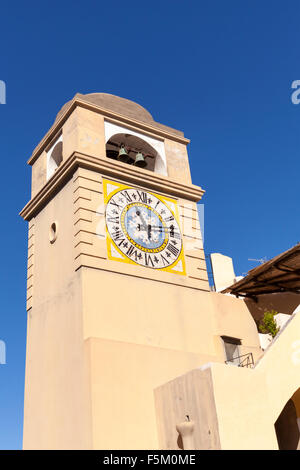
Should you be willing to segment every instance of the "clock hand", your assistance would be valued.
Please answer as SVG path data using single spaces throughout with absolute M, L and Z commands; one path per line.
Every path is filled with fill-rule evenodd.
M 137 209 L 136 214 L 139 218 L 140 216 L 140 218 L 142 222 L 142 226 L 144 230 L 147 230 L 147 225 L 142 215 L 141 216 L 141 212 L 138 210 Z
M 145 219 L 144 218 L 139 210 L 137 210 L 136 213 L 137 216 L 140 217 L 140 218 L 142 222 L 142 226 L 143 230 L 147 231 L 148 238 L 150 241 L 151 237 L 151 225 L 146 223 Z M 141 224 L 138 224 L 138 229 L 140 232 L 141 226 Z
M 168 228 L 169 227 L 158 226 L 152 225 L 152 229 L 155 231 L 162 231 L 169 232 L 167 231 L 172 230 L 172 227 Z
M 154 226 L 152 226 L 152 230 L 155 232 L 162 232 L 169 233 L 172 239 L 173 238 L 180 238 L 180 232 L 176 231 L 175 232 L 175 228 L 172 224 L 170 227 Z

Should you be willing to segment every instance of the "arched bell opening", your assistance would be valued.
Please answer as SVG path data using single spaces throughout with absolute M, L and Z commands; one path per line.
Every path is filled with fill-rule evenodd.
M 63 159 L 62 152 L 62 143 L 61 141 L 57 143 L 52 151 L 51 156 L 50 158 L 54 161 L 53 162 L 56 166 L 57 167 L 61 164 Z
M 150 171 L 155 171 L 156 164 L 161 160 L 161 158 L 157 151 L 148 143 L 139 137 L 131 134 L 120 133 L 112 136 L 106 143 L 106 156 L 109 158 L 120 161 L 124 163 L 146 169 Z
M 300 450 L 300 387 L 295 393 L 288 401 L 282 410 L 280 414 L 275 423 L 275 428 L 278 444 L 279 450 Z
M 58 141 L 52 146 L 48 152 L 47 157 L 47 179 L 48 179 L 54 174 L 57 169 L 61 164 L 63 160 L 63 146 L 62 137 L 60 137 Z

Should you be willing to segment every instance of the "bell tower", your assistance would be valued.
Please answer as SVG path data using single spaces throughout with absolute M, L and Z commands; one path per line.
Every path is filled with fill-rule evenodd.
M 50 129 L 34 151 L 28 162 L 32 167 L 32 198 L 20 213 L 29 224 L 27 306 L 28 313 L 23 444 L 25 449 L 159 449 L 159 424 L 156 419 L 154 388 L 214 357 L 213 321 L 209 311 L 209 288 L 197 209 L 197 203 L 205 191 L 192 184 L 186 147 L 189 142 L 181 132 L 156 122 L 148 111 L 134 102 L 108 94 L 96 93 L 86 95 L 78 94 L 62 107 Z

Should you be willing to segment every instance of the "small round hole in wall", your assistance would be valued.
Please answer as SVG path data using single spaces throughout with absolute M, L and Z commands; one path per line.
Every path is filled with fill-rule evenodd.
M 57 222 L 53 222 L 50 227 L 49 234 L 49 239 L 51 244 L 54 243 L 57 238 Z

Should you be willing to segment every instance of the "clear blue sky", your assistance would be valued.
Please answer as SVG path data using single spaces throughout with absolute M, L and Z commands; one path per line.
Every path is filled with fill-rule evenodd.
M 205 253 L 220 252 L 233 257 L 237 274 L 245 273 L 256 264 L 247 258 L 270 258 L 299 242 L 300 107 L 291 103 L 291 83 L 300 78 L 299 42 L 300 20 L 300 3 L 295 1 L 284 2 L 268 1 L 158 1 L 66 2 L 1 2 L 1 57 L 0 78 L 7 84 L 7 105 L 0 105 L 0 133 L 2 224 L 1 237 L 2 252 L 0 338 L 7 344 L 7 365 L 0 365 L 0 448 L 21 448 L 22 434 L 26 321 L 25 303 L 27 226 L 17 214 L 30 198 L 30 170 L 26 162 L 32 151 L 51 125 L 60 107 L 76 93 L 107 92 L 136 101 L 149 110 L 157 121 L 182 130 L 191 141 L 189 152 L 193 182 L 205 188 Z

